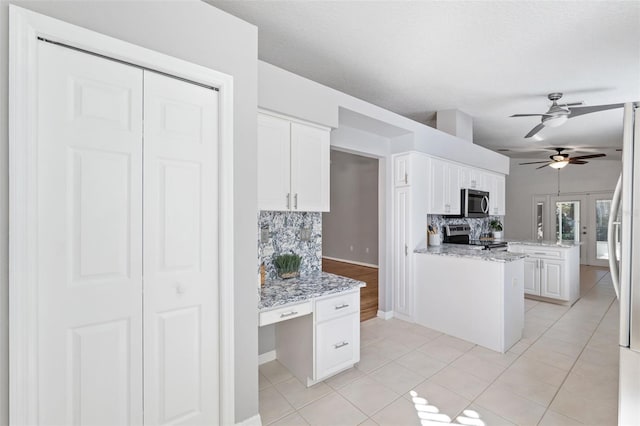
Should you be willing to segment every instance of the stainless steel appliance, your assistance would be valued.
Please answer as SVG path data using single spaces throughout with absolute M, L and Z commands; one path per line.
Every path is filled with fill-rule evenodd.
M 490 240 L 475 240 L 470 238 L 471 230 L 470 226 L 467 224 L 444 225 L 445 234 L 444 232 L 444 243 L 468 245 L 472 248 L 475 248 L 487 250 L 507 250 L 507 242 L 497 242 Z
M 640 240 L 640 111 L 637 103 L 627 103 L 624 109 L 624 120 L 622 162 L 622 172 L 615 190 L 610 213 L 608 238 L 609 246 L 609 258 L 612 280 L 620 305 L 620 329 L 619 344 L 620 350 L 618 412 L 618 425 L 640 425 Z M 619 211 L 621 219 L 619 245 L 616 219 Z
M 470 189 L 461 189 L 461 216 L 472 218 L 487 217 L 489 210 L 489 192 Z

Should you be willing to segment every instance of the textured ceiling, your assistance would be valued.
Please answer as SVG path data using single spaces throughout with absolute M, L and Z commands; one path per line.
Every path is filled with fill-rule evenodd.
M 433 126 L 436 110 L 458 108 L 474 117 L 474 142 L 492 149 L 510 149 L 510 156 L 545 157 L 547 152 L 535 153 L 539 148 L 557 146 L 605 149 L 611 155 L 621 144 L 622 109 L 574 117 L 561 127 L 544 129 L 537 140 L 522 138 L 539 121 L 539 117 L 509 118 L 512 113 L 544 113 L 550 104 L 545 94 L 556 91 L 565 92 L 564 101 L 585 101 L 586 106 L 640 100 L 640 2 L 550 1 L 513 2 L 477 1 L 225 1 L 209 0 L 211 4 L 259 27 L 259 55 L 260 59 L 415 120 Z

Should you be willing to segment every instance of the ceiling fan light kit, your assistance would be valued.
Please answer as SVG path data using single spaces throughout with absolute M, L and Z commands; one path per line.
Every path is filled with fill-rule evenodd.
M 602 153 L 579 156 L 573 157 L 569 157 L 569 154 L 564 154 L 563 151 L 567 148 L 553 148 L 557 151 L 556 154 L 549 156 L 552 161 L 537 161 L 521 163 L 519 165 L 539 164 L 546 163 L 536 169 L 541 169 L 548 166 L 553 168 L 559 170 L 563 168 L 569 164 L 580 165 L 587 164 L 588 162 L 583 160 L 587 159 L 605 157 L 607 154 Z
M 545 127 L 549 127 L 554 128 L 563 125 L 568 119 L 595 112 L 623 107 L 623 103 L 615 104 L 589 106 L 579 107 L 585 103 L 581 102 L 563 103 L 559 104 L 558 102 L 564 94 L 560 92 L 553 92 L 546 97 L 553 103 L 546 113 L 538 114 L 515 114 L 509 117 L 520 117 L 541 116 L 541 123 L 535 126 L 530 132 L 525 135 L 525 138 L 529 138 L 535 135 Z

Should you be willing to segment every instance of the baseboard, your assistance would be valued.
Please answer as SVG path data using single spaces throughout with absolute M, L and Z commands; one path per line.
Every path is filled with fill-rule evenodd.
M 389 319 L 393 318 L 393 311 L 384 311 L 378 310 L 377 313 L 377 317 L 381 318 L 385 320 L 389 320 Z
M 378 269 L 379 267 L 378 265 L 361 262 L 350 260 L 337 258 L 326 256 L 322 256 L 323 259 L 326 259 L 340 262 L 353 264 Z
M 236 424 L 238 426 L 262 426 L 261 418 L 259 414 L 256 415 Z
M 276 359 L 276 352 L 277 351 L 273 350 L 272 351 L 266 352 L 262 354 L 259 354 L 259 365 L 272 361 Z

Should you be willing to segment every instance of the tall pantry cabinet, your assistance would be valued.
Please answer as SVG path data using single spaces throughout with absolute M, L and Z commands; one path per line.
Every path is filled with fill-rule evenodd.
M 427 155 L 414 152 L 393 155 L 393 244 L 392 267 L 393 291 L 393 316 L 408 321 L 413 321 L 415 311 L 413 281 L 412 273 L 413 269 L 413 250 L 420 245 L 426 245 L 426 237 L 428 194 L 430 159 Z

